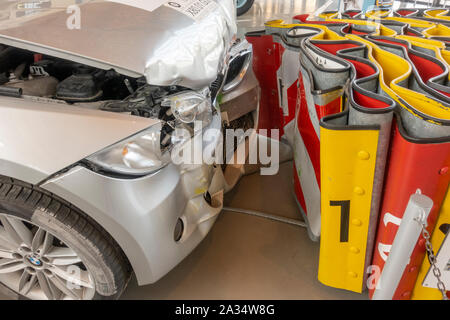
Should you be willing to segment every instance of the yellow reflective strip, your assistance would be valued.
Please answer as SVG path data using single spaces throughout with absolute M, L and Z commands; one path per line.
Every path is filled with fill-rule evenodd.
M 375 130 L 334 130 L 321 127 L 320 161 L 321 171 L 321 231 L 318 279 L 325 285 L 357 292 L 362 292 L 364 275 L 366 250 L 370 216 L 372 192 L 379 132 Z M 363 152 L 369 155 L 369 159 L 357 157 Z
M 430 266 L 428 259 L 425 257 L 419 271 L 418 277 L 413 290 L 412 294 L 411 299 L 416 300 L 438 300 L 442 299 L 442 295 L 438 289 L 432 288 L 423 287 L 422 283 L 427 273 Z M 431 238 L 431 242 L 436 254 L 445 237 L 445 234 L 439 230 L 438 231 L 439 226 L 445 223 L 450 224 L 450 194 L 447 190 L 447 194 L 445 198 L 441 207 L 440 213 L 437 221 L 436 226 Z

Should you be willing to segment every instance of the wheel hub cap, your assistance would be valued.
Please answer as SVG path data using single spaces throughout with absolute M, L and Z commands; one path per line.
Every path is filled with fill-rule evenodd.
M 28 261 L 33 265 L 37 266 L 41 266 L 42 265 L 42 261 L 39 259 L 35 257 L 31 256 L 29 258 L 28 256 Z

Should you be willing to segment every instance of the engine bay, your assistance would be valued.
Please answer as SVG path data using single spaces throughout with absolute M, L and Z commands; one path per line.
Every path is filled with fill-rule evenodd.
M 122 99 L 129 95 L 129 89 L 137 87 L 137 80 L 132 78 L 128 79 L 129 87 L 124 84 L 125 78 L 113 70 L 101 70 L 77 63 L 40 54 L 12 47 L 0 46 L 0 83 L 3 87 L 16 88 L 16 94 L 49 98 L 63 100 L 69 103 L 84 102 L 92 102 L 101 100 L 118 99 Z
M 169 106 L 161 104 L 165 97 L 189 89 L 178 86 L 154 86 L 147 83 L 145 77 L 137 78 L 127 77 L 118 73 L 114 69 L 102 70 L 78 63 L 0 44 L 0 95 L 13 97 L 43 100 L 50 103 L 60 103 L 111 112 L 125 113 L 142 117 L 160 119 L 164 124 L 162 129 L 161 142 L 162 147 L 169 143 L 170 134 L 175 128 L 173 115 Z
M 101 110 L 119 112 L 129 112 L 134 115 L 145 117 L 158 117 L 160 109 L 154 109 L 161 101 L 164 96 L 188 89 L 178 86 L 165 87 L 148 85 L 145 77 L 135 78 L 123 76 L 112 69 L 108 70 L 99 69 L 78 63 L 0 44 L 0 94 L 10 96 L 31 96 L 59 100 L 75 105 L 80 104 L 95 103 Z M 116 104 L 112 101 L 122 101 Z

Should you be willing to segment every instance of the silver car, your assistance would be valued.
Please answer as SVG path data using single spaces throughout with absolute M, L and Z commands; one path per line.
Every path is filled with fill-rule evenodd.
M 0 0 L 0 285 L 13 295 L 33 299 L 113 299 L 121 295 L 134 271 L 139 285 L 154 283 L 168 272 L 190 253 L 209 232 L 222 208 L 223 194 L 232 187 L 239 175 L 239 168 L 211 163 L 174 163 L 170 155 L 176 147 L 186 151 L 207 128 L 216 134 L 201 142 L 202 150 L 216 150 L 221 140 L 224 127 L 252 127 L 256 100 L 248 97 L 257 94 L 251 72 L 251 47 L 244 41 L 236 41 L 235 5 L 233 0 L 134 1 L 126 0 L 82 1 L 22 1 Z M 243 108 L 236 107 L 240 89 L 247 102 Z M 189 137 L 177 135 L 180 128 L 190 133 Z M 194 121 L 204 125 L 200 131 L 194 128 Z M 227 169 L 233 178 L 225 178 Z

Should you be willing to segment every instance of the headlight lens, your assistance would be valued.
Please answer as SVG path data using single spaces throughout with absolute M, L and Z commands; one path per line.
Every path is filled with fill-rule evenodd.
M 170 108 L 175 120 L 167 122 L 162 121 L 139 133 L 132 137 L 115 144 L 85 159 L 90 162 L 103 171 L 126 175 L 137 176 L 141 176 L 153 173 L 170 163 L 171 159 L 171 151 L 176 146 L 183 149 L 183 144 L 198 133 L 198 126 L 194 126 L 194 122 L 200 121 L 203 129 L 212 122 L 212 108 L 209 96 L 207 95 L 192 91 L 185 91 L 177 94 L 168 96 L 164 98 L 162 105 Z M 168 131 L 166 127 L 170 127 Z
M 204 126 L 208 125 L 212 119 L 212 107 L 210 98 L 207 95 L 193 91 L 185 91 L 177 94 L 168 96 L 163 100 L 162 105 L 165 106 L 170 106 L 172 112 L 175 118 L 183 123 L 187 123 L 189 124 L 195 121 L 201 121 Z
M 98 166 L 103 170 L 128 175 L 143 175 L 152 173 L 162 168 L 170 162 L 170 152 L 169 148 L 161 149 L 161 123 L 158 123 L 128 139 L 124 140 L 93 155 L 86 159 Z

